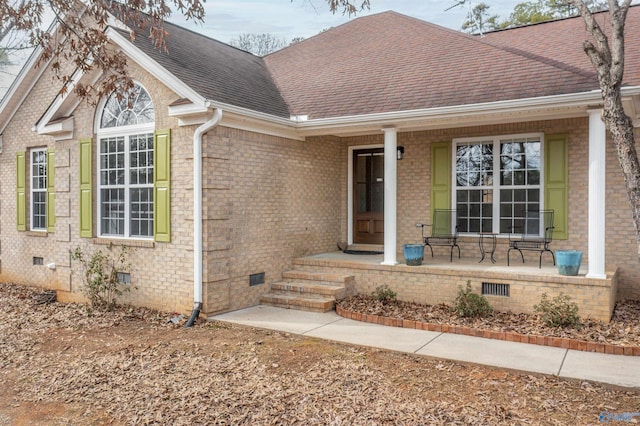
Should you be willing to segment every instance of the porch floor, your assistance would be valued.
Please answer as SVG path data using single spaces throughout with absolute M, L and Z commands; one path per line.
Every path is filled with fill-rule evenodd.
M 357 254 L 347 254 L 340 251 L 336 251 L 307 256 L 300 259 L 305 263 L 316 261 L 320 264 L 334 264 L 342 266 L 348 264 L 357 265 L 363 267 L 378 265 L 384 268 L 397 268 L 404 269 L 408 268 L 417 272 L 426 273 L 433 269 L 444 270 L 493 272 L 505 274 L 529 274 L 545 276 L 566 277 L 559 274 L 557 266 L 553 264 L 548 254 L 544 254 L 541 268 L 538 267 L 538 258 L 534 256 L 525 257 L 525 263 L 516 255 L 512 257 L 511 263 L 508 267 L 506 260 L 497 259 L 496 264 L 487 258 L 480 263 L 478 257 L 463 257 L 459 259 L 455 257 L 451 262 L 448 255 L 440 256 L 436 254 L 433 258 L 426 253 L 421 266 L 407 266 L 405 260 L 402 256 L 397 256 L 398 265 L 381 265 L 385 255 Z M 589 266 L 583 262 L 577 277 L 585 277 Z

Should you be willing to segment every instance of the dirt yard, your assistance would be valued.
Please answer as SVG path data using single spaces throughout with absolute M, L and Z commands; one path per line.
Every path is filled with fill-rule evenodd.
M 172 314 L 125 308 L 109 313 L 92 312 L 81 305 L 35 304 L 33 289 L 0 283 L 0 382 L 0 425 L 93 425 L 164 424 L 168 425 L 215 424 L 302 424 L 306 425 L 449 424 L 598 424 L 600 413 L 640 412 L 640 393 L 607 388 L 592 383 L 567 381 L 552 377 L 530 375 L 306 338 L 284 333 L 252 329 L 218 323 L 203 323 L 186 330 L 167 321 Z

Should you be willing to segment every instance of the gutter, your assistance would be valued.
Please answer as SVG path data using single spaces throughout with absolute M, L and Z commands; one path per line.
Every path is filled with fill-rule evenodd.
M 193 146 L 194 168 L 193 174 L 194 192 L 193 212 L 194 226 L 194 305 L 191 316 L 184 327 L 186 328 L 190 327 L 194 324 L 200 313 L 202 306 L 203 293 L 202 288 L 203 262 L 202 225 L 203 216 L 202 211 L 202 151 L 203 135 L 213 128 L 218 125 L 222 118 L 222 110 L 216 107 L 213 118 L 205 122 L 195 130 L 193 138 Z

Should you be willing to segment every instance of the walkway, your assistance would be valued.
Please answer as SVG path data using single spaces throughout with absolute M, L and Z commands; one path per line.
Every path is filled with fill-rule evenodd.
M 602 354 L 535 345 L 429 331 L 391 327 L 356 321 L 340 317 L 333 311 L 325 313 L 315 313 L 264 306 L 256 306 L 250 308 L 214 316 L 211 319 L 312 337 L 427 356 L 528 372 L 542 373 L 566 378 L 586 380 L 640 390 L 640 357 Z

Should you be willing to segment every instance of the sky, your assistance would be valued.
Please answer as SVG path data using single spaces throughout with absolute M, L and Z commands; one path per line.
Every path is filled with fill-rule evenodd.
M 285 39 L 289 41 L 296 37 L 308 38 L 326 29 L 343 24 L 354 18 L 337 13 L 335 15 L 330 12 L 326 0 L 209 0 L 204 5 L 206 15 L 202 24 L 187 22 L 178 14 L 174 15 L 170 21 L 226 43 L 244 33 L 269 33 Z M 371 0 L 371 9 L 360 12 L 355 16 L 364 16 L 391 10 L 456 30 L 460 29 L 470 9 L 481 1 L 472 1 L 462 6 L 455 7 L 447 11 L 445 10 L 456 4 L 455 0 L 438 1 L 434 0 Z M 526 0 L 482 0 L 490 7 L 489 14 L 498 14 L 502 20 L 508 18 L 515 5 Z

